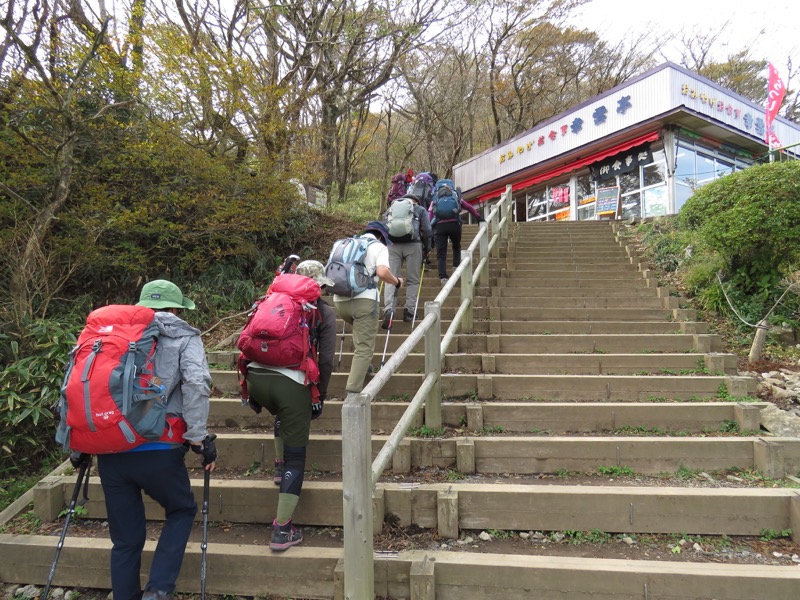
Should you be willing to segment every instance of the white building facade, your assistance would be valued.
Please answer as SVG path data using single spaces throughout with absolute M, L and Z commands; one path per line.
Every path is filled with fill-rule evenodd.
M 468 202 L 481 203 L 497 199 L 507 186 L 512 184 L 516 220 L 581 220 L 656 216 L 676 213 L 696 189 L 709 182 L 751 165 L 767 155 L 764 108 L 710 81 L 672 63 L 666 63 L 455 166 L 453 177 Z M 778 116 L 772 126 L 780 142 L 795 159 L 800 151 L 800 126 Z

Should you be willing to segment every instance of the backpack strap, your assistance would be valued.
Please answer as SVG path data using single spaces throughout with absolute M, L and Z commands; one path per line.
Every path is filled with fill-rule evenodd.
M 246 407 L 249 397 L 247 381 L 248 366 L 250 361 L 245 358 L 242 352 L 240 352 L 237 361 L 237 370 L 239 378 L 240 392 L 242 402 Z

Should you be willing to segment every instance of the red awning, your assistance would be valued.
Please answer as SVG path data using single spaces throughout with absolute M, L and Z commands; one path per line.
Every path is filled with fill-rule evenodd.
M 655 131 L 637 137 L 610 147 L 587 157 L 557 168 L 521 181 L 512 184 L 512 191 L 522 189 L 550 179 L 567 172 L 573 171 L 587 165 L 604 159 L 644 143 L 657 140 L 659 136 L 659 131 Z M 503 187 L 483 194 L 477 198 L 477 202 L 483 202 L 499 196 L 505 191 L 505 187 Z

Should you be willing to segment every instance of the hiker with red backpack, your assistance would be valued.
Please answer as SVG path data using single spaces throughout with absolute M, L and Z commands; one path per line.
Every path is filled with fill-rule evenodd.
M 144 284 L 138 305 L 111 305 L 92 311 L 70 357 L 60 399 L 61 420 L 55 439 L 74 452 L 69 459 L 81 470 L 97 454 L 97 466 L 105 498 L 112 548 L 110 560 L 113 597 L 118 600 L 171 600 L 195 517 L 198 510 L 184 460 L 189 448 L 199 455 L 206 473 L 213 472 L 217 455 L 214 436 L 207 433 L 211 379 L 199 330 L 179 318 L 179 310 L 191 310 L 196 307 L 173 282 L 158 279 Z M 141 557 L 147 534 L 143 492 L 162 505 L 166 518 L 154 553 L 149 578 L 142 593 L 140 574 Z
M 277 510 L 269 546 L 272 551 L 283 551 L 303 541 L 302 531 L 293 525 L 292 519 L 302 488 L 311 422 L 322 414 L 333 366 L 336 340 L 336 319 L 334 311 L 321 297 L 322 290 L 333 283 L 324 273 L 324 267 L 319 261 L 307 260 L 297 264 L 294 273 L 282 273 L 275 278 L 266 297 L 259 305 L 241 334 L 237 344 L 241 351 L 239 365 L 244 377 L 243 398 L 257 414 L 265 408 L 276 417 L 275 441 L 276 467 L 274 481 L 280 485 Z
M 472 205 L 462 200 L 460 188 L 456 188 L 451 179 L 439 179 L 436 183 L 432 201 L 429 210 L 429 214 L 434 231 L 438 274 L 441 285 L 445 285 L 448 279 L 447 268 L 447 248 L 448 240 L 452 241 L 453 251 L 453 269 L 457 268 L 461 261 L 461 242 L 462 226 L 460 214 L 463 209 L 471 214 L 480 222 L 484 222 L 484 219 Z

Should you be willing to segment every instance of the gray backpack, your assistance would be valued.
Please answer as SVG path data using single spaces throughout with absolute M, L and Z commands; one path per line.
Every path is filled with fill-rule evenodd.
M 334 285 L 327 288 L 329 292 L 336 295 L 353 297 L 358 294 L 376 286 L 372 275 L 368 274 L 364 262 L 369 244 L 378 243 L 373 237 L 354 236 L 336 241 L 332 249 L 328 262 L 325 267 L 325 275 L 334 281 Z
M 420 227 L 419 220 L 416 216 L 414 210 L 416 205 L 414 201 L 408 198 L 404 197 L 393 201 L 385 215 L 386 222 L 390 240 L 394 243 L 403 243 L 420 240 Z

